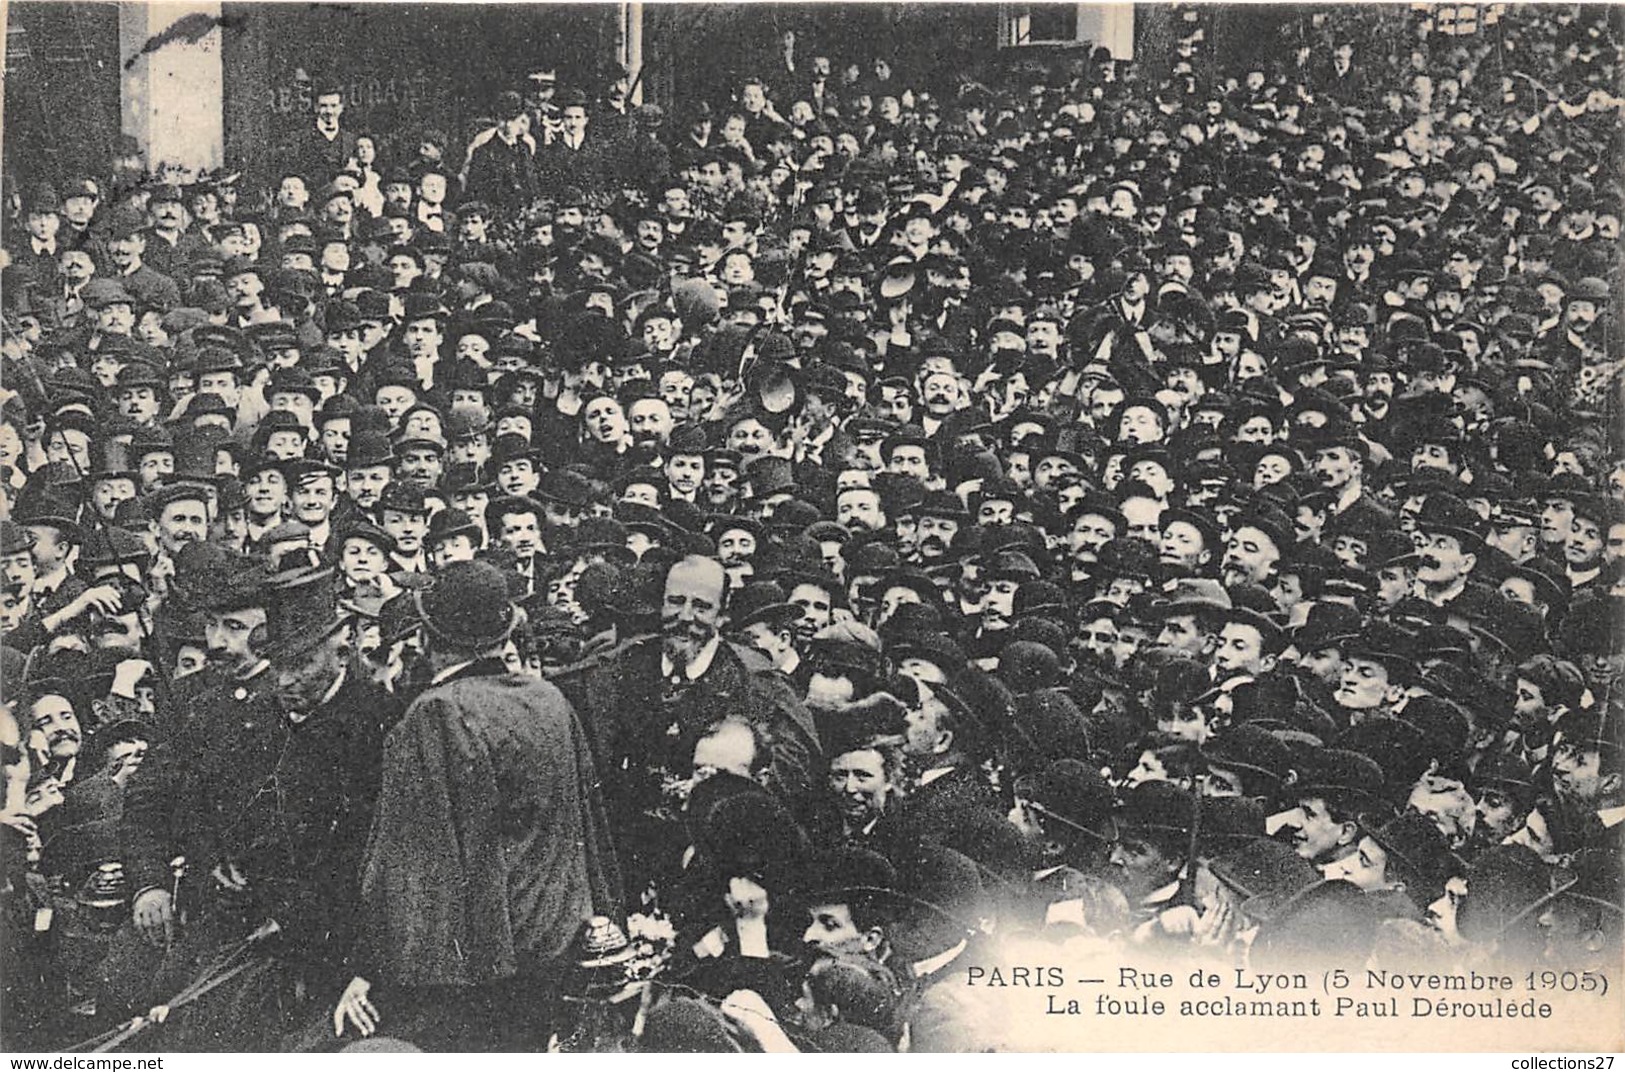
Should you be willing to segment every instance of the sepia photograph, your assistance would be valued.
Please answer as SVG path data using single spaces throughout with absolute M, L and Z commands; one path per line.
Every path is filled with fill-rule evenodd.
M 147 1070 L 190 1054 L 1161 1053 L 1518 1053 L 1513 1069 L 1608 1069 L 1625 1044 L 1625 272 L 1625 5 L 1557 3 L 436 3 L 10 0 L 0 131 L 0 1045 L 14 1068 Z

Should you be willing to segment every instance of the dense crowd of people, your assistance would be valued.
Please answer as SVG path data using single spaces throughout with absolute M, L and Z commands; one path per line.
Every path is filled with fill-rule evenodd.
M 1620 45 L 1609 13 L 1558 5 L 1497 9 L 1470 33 L 1392 6 L 1307 13 L 1257 65 L 1225 71 L 1208 52 L 1205 9 L 1175 9 L 1172 51 L 1130 63 L 1087 51 L 898 83 L 887 59 L 786 51 L 728 98 L 673 113 L 536 74 L 463 139 L 351 130 L 342 92 L 317 90 L 309 127 L 269 152 L 271 183 L 208 175 L 188 185 L 66 175 L 5 202 L 0 617 L 4 646 L 4 1030 L 8 1048 L 867 1050 L 1020 1050 L 1022 1034 L 965 985 L 968 968 L 1124 950 L 1274 971 L 1313 955 L 1344 966 L 1618 965 L 1621 942 L 1620 614 L 1625 594 L 1625 465 L 1619 458 Z

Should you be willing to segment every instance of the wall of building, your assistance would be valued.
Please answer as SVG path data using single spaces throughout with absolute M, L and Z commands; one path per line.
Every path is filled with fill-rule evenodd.
M 520 88 L 531 69 L 558 64 L 561 80 L 594 58 L 601 63 L 616 54 L 615 5 L 551 5 L 539 14 L 537 7 L 421 4 L 347 5 L 225 3 L 227 17 L 242 19 L 243 30 L 227 39 L 226 151 L 234 166 L 254 171 L 263 161 L 262 147 L 276 144 L 309 123 L 315 86 L 330 80 L 344 89 L 347 127 L 374 133 L 390 148 L 410 149 L 408 143 L 429 129 L 456 139 L 474 119 L 486 115 L 501 90 Z
M 645 56 L 648 80 L 660 102 L 679 106 L 736 87 L 748 76 L 772 77 L 783 68 L 780 56 L 786 31 L 796 34 L 795 51 L 803 70 L 814 54 L 826 52 L 836 64 L 857 60 L 867 70 L 876 56 L 907 56 L 897 74 L 913 82 L 917 76 L 946 76 L 965 69 L 979 55 L 984 56 L 998 38 L 998 5 L 989 3 L 943 4 L 909 3 L 773 3 L 736 5 L 646 5 Z
M 120 133 L 120 91 L 118 7 L 109 3 L 13 2 L 7 7 L 4 94 L 4 169 L 7 179 L 27 187 L 39 182 L 60 183 L 82 169 L 99 174 L 107 171 Z
M 223 19 L 219 0 L 164 0 L 152 3 L 125 3 L 118 5 L 121 84 L 122 129 L 142 146 L 150 166 L 183 179 L 221 167 L 223 131 L 220 101 L 224 92 L 223 38 L 233 30 Z
M 5 95 L 5 170 L 15 182 L 37 175 L 56 182 L 82 167 L 104 171 L 121 129 L 149 144 L 160 134 L 161 150 L 199 167 L 222 163 L 258 178 L 278 143 L 309 122 L 315 85 L 332 79 L 346 92 L 349 128 L 372 131 L 410 155 L 411 141 L 430 128 L 456 142 L 504 89 L 521 87 L 528 71 L 554 65 L 562 81 L 598 85 L 617 53 L 619 4 L 497 5 L 390 4 L 354 5 L 177 2 L 159 5 L 17 0 L 9 6 Z M 1008 62 L 1022 50 L 993 54 L 1000 30 L 1000 4 L 888 3 L 644 4 L 644 99 L 680 111 L 695 100 L 737 87 L 745 76 L 780 71 L 784 34 L 794 32 L 802 65 L 818 51 L 869 67 L 876 55 L 905 55 L 897 75 L 913 84 L 939 76 L 945 81 L 984 62 Z M 1251 50 L 1303 12 L 1290 8 L 1223 8 L 1206 14 L 1217 63 Z M 217 11 L 219 28 L 146 56 L 135 55 L 144 43 L 184 14 Z M 1138 5 L 1133 34 L 1156 46 L 1157 5 Z M 224 71 L 221 88 L 194 79 L 213 65 Z M 205 102 L 217 96 L 218 121 L 206 106 L 181 107 L 178 102 Z

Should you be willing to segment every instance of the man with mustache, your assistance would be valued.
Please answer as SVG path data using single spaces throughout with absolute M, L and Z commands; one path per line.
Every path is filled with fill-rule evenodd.
M 696 739 L 719 720 L 731 716 L 763 729 L 771 744 L 764 782 L 772 789 L 791 795 L 809 790 L 819 762 L 819 743 L 812 719 L 785 676 L 775 672 L 764 654 L 720 635 L 727 610 L 728 576 L 722 563 L 710 556 L 689 555 L 668 567 L 661 592 L 659 634 L 634 641 L 611 658 L 577 665 L 555 679 L 594 736 L 611 824 L 623 837 L 623 863 L 629 888 L 641 888 L 647 863 L 630 855 L 632 847 L 650 843 L 647 813 L 661 805 L 663 774 L 689 769 Z
M 1267 586 L 1274 578 L 1278 564 L 1291 545 L 1287 542 L 1284 524 L 1261 513 L 1232 518 L 1220 568 L 1224 585 L 1231 587 L 1247 583 Z
M 962 525 L 969 524 L 969 514 L 959 497 L 951 491 L 929 491 L 917 509 L 918 519 L 914 559 L 923 564 L 937 563 L 946 558 Z
M 204 542 L 208 537 L 208 516 L 209 490 L 200 484 L 176 483 L 159 489 L 148 495 L 148 505 L 156 520 L 159 548 L 162 555 L 172 561 L 188 544 Z
M 883 442 L 882 451 L 886 472 L 910 478 L 926 488 L 940 488 L 942 484 L 937 454 L 932 445 L 919 428 L 905 425 Z
M 921 424 L 927 437 L 935 435 L 942 422 L 959 408 L 959 401 L 961 394 L 961 383 L 952 365 L 943 358 L 934 363 L 928 361 L 922 370 L 922 375 L 918 382 L 918 391 L 923 404 L 923 413 L 919 414 Z
M 136 930 L 178 967 L 204 961 L 257 924 L 275 920 L 280 941 L 228 985 L 241 995 L 275 988 L 289 997 L 269 1004 L 226 999 L 201 1008 L 176 1029 L 175 1045 L 218 1043 L 233 1048 L 259 1046 L 315 1012 L 314 1002 L 336 994 L 347 976 L 340 973 L 359 916 L 356 885 L 385 734 L 397 713 L 375 685 L 349 674 L 350 620 L 337 606 L 331 570 L 305 567 L 270 575 L 226 561 L 227 576 L 205 630 L 213 666 L 191 697 L 195 720 L 161 736 L 127 786 L 122 832 Z M 189 879 L 175 884 L 169 862 L 177 855 L 187 856 Z
M 1342 515 L 1357 503 L 1374 506 L 1365 486 L 1365 447 L 1351 427 L 1340 427 L 1328 424 L 1307 448 L 1313 453 L 1312 468 L 1324 491 L 1332 497 L 1330 512 L 1333 516 Z
M 1478 532 L 1479 519 L 1474 512 L 1457 498 L 1447 493 L 1429 494 L 1417 521 L 1422 560 L 1417 571 L 1417 596 L 1436 607 L 1444 607 L 1463 594 L 1476 565 L 1484 542 Z
M 268 632 L 269 609 L 261 587 L 269 572 L 265 561 L 225 550 L 214 544 L 188 542 L 174 558 L 176 573 L 186 579 L 186 589 L 202 606 L 202 638 L 209 663 L 204 671 L 177 685 L 174 696 L 179 730 L 222 717 L 253 717 L 247 713 L 269 701 L 264 673 L 271 666 L 264 653 Z
M 712 534 L 716 544 L 718 559 L 728 576 L 730 588 L 740 588 L 755 572 L 758 552 L 764 550 L 767 544 L 765 531 L 761 523 L 752 518 L 723 515 L 713 527 Z
M 1394 363 L 1389 356 L 1362 348 L 1354 356 L 1358 357 L 1359 363 L 1356 374 L 1360 384 L 1360 392 L 1357 405 L 1358 420 L 1374 435 L 1381 433 L 1390 416 L 1395 390 Z
M 142 253 L 142 261 L 153 270 L 173 280 L 190 277 L 190 263 L 210 250 L 209 244 L 200 234 L 191 229 L 192 218 L 186 208 L 181 190 L 177 186 L 164 184 L 154 187 L 147 207 L 151 224 Z
M 1480 851 L 1503 842 L 1524 826 L 1530 813 L 1537 806 L 1538 795 L 1530 765 L 1521 756 L 1493 753 L 1484 757 L 1474 772 L 1475 799 L 1474 804 L 1475 819 L 1471 836 L 1471 848 Z
M 69 694 L 74 691 L 66 681 L 45 680 L 30 685 L 34 696 L 27 709 L 32 731 L 42 739 L 47 755 L 47 768 L 60 785 L 65 786 L 73 780 L 83 741 L 83 731 L 74 700 Z
M 1560 319 L 1537 343 L 1545 352 L 1545 359 L 1555 368 L 1570 372 L 1585 364 L 1595 363 L 1602 358 L 1600 353 L 1588 360 L 1588 356 L 1602 348 L 1596 336 L 1595 327 L 1600 317 L 1606 316 L 1611 292 L 1605 280 L 1589 275 L 1576 281 L 1572 289 L 1565 297 Z

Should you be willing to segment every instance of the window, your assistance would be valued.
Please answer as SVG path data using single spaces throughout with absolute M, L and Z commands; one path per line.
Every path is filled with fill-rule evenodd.
M 1001 43 L 1011 46 L 1055 44 L 1074 44 L 1080 40 L 1078 7 L 1074 4 L 1021 4 L 1008 6 L 1005 10 L 1005 32 Z

